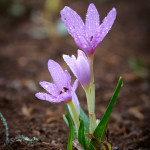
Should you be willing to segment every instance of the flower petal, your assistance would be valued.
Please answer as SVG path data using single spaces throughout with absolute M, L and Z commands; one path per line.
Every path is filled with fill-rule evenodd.
M 64 89 L 62 88 L 67 87 L 68 83 L 68 78 L 67 78 L 65 73 L 59 64 L 52 60 L 49 60 L 48 63 L 48 68 L 51 75 L 56 85 L 59 89 Z
M 70 91 L 71 89 L 71 78 L 70 73 L 66 70 L 65 69 L 65 73 L 68 80 L 68 83 L 67 87 Z
M 89 85 L 91 81 L 91 76 L 90 65 L 88 60 L 86 56 L 83 51 L 78 50 L 77 66 L 78 69 L 76 73 L 77 73 L 78 79 L 82 85 L 83 87 L 84 85 L 84 87 Z
M 63 58 L 64 60 L 67 64 L 75 76 L 77 77 L 76 72 L 77 68 L 76 67 L 76 59 L 74 55 L 73 54 L 71 58 L 69 55 L 63 55 Z
M 78 98 L 75 92 L 73 92 L 72 95 L 72 101 L 76 110 L 76 111 L 80 116 L 80 106 Z M 69 110 L 72 116 L 72 112 L 70 106 L 68 105 Z
M 77 78 L 73 84 L 72 89 L 73 92 L 75 92 L 78 86 L 78 80 Z
M 85 28 L 86 36 L 88 40 L 88 41 L 92 41 L 92 40 L 99 29 L 100 20 L 99 19 L 99 14 L 94 4 L 92 3 L 91 3 L 88 8 L 87 14 L 86 17 Z
M 72 99 L 71 94 L 65 92 L 61 94 L 57 97 L 57 101 L 60 103 L 62 103 L 70 101 Z
M 76 110 L 79 115 L 80 113 L 80 106 L 78 98 L 75 92 L 73 92 L 72 95 L 72 100 Z
M 61 10 L 61 19 L 64 23 L 68 31 L 74 38 L 77 37 L 77 34 L 82 35 L 84 34 L 84 24 L 80 16 L 73 10 L 69 7 L 65 6 L 63 10 Z
M 74 39 L 76 44 L 82 49 L 86 51 L 86 50 L 89 46 L 89 44 L 85 36 L 85 28 L 84 23 L 80 16 L 73 10 L 70 8 L 66 6 L 61 12 L 61 19 L 64 23 L 69 33 Z
M 116 16 L 116 10 L 117 9 L 113 8 L 104 19 L 102 24 L 100 25 L 100 29 L 98 34 L 97 35 L 97 41 L 92 41 L 95 42 L 96 45 L 98 45 L 104 38 L 107 34 L 111 28 L 115 20 Z
M 46 91 L 55 96 L 57 96 L 59 94 L 58 91 L 59 90 L 55 84 L 49 82 L 43 81 L 41 82 L 40 83 L 40 84 Z
M 50 102 L 59 103 L 56 98 L 56 97 L 53 96 L 49 94 L 40 92 L 38 93 L 35 94 L 35 95 L 38 99 L 43 100 L 49 101 Z
M 81 50 L 78 49 L 78 57 L 83 57 L 88 63 L 89 61 L 87 55 Z
M 63 93 L 56 97 L 46 93 L 38 92 L 40 93 L 36 93 L 35 95 L 38 99 L 43 100 L 44 100 L 54 103 L 62 103 L 67 102 L 71 100 L 71 94 L 65 93 Z

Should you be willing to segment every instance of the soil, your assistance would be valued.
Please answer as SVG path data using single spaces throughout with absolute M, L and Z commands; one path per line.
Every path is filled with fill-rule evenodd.
M 35 27 L 35 25 L 30 19 L 30 13 L 20 19 L 14 20 L 9 16 L 4 13 L 1 13 L 0 18 L 0 112 L 3 114 L 7 121 L 9 129 L 9 146 L 5 146 L 5 130 L 1 121 L 0 124 L 0 150 L 65 150 L 69 131 L 61 116 L 65 113 L 64 104 L 53 104 L 45 101 L 41 101 L 35 98 L 35 93 L 43 90 L 39 85 L 39 81 L 52 81 L 47 68 L 47 63 L 49 59 L 53 59 L 62 65 L 64 69 L 69 69 L 62 59 L 62 54 L 76 54 L 77 47 L 71 36 L 69 35 L 65 37 L 55 37 L 40 39 L 35 39 L 30 36 L 31 29 Z M 96 112 L 97 118 L 101 118 L 105 111 L 115 89 L 119 76 L 123 76 L 124 85 L 120 93 L 119 97 L 112 114 L 108 126 L 109 135 L 108 136 L 108 140 L 117 148 L 121 150 L 150 150 L 150 124 L 149 120 L 150 116 L 150 74 L 149 76 L 150 60 L 149 58 L 150 54 L 150 42 L 149 44 L 150 36 L 150 23 L 149 19 L 150 13 L 150 4 L 148 0 L 143 1 L 139 0 L 114 1 L 112 0 L 100 2 L 95 0 L 94 2 L 100 13 L 100 17 L 104 18 L 108 12 L 112 7 L 116 7 L 118 13 L 117 18 L 110 32 L 96 50 L 94 66 L 95 72 L 96 94 Z M 85 14 L 90 1 L 80 1 L 74 0 L 72 1 L 68 1 L 63 5 L 69 5 L 78 12 L 82 17 Z M 147 66 L 143 69 L 138 68 L 138 72 L 133 69 L 129 62 L 134 57 L 138 60 L 143 59 Z M 79 87 L 77 92 L 81 105 L 87 114 L 87 107 L 85 97 L 83 90 Z M 31 138 L 36 137 L 40 141 L 31 143 L 23 141 L 15 141 L 15 138 L 22 135 Z M 58 13 L 58 18 L 60 17 Z

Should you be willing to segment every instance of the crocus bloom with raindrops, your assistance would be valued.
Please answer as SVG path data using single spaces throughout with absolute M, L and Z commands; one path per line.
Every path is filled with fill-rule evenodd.
M 69 7 L 65 6 L 63 10 L 61 10 L 61 19 L 64 23 L 67 29 L 70 34 L 74 39 L 76 43 L 81 49 L 85 51 L 88 56 L 92 55 L 95 51 L 96 48 L 104 38 L 107 34 L 108 32 L 111 28 L 113 24 L 116 17 L 116 10 L 117 9 L 113 8 L 104 19 L 101 25 L 100 23 L 99 14 L 94 4 L 91 3 L 88 8 L 87 15 L 86 14 L 85 25 L 84 23 L 80 16 L 73 10 Z
M 78 51 L 78 55 L 77 59 L 73 54 L 71 57 L 68 55 L 63 55 L 63 58 L 64 60 L 70 68 L 73 73 L 80 82 L 83 87 L 85 87 L 89 86 L 89 85 L 91 81 L 91 74 L 89 61 L 86 55 L 83 51 L 79 50 Z
M 76 79 L 72 87 L 71 84 L 71 77 L 68 71 L 66 70 L 64 71 L 58 63 L 52 60 L 49 60 L 48 63 L 48 68 L 50 73 L 53 79 L 54 83 L 46 82 L 47 81 L 40 82 L 40 84 L 49 94 L 41 92 L 35 94 L 36 97 L 41 100 L 44 100 L 55 103 L 66 103 L 72 100 L 72 96 L 75 97 L 75 101 L 74 104 L 79 105 L 78 99 L 76 97 L 75 91 L 78 85 L 78 80 Z M 74 106 L 77 107 L 79 106 Z

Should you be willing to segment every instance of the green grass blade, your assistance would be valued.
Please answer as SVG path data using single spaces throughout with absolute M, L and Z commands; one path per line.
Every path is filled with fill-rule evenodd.
M 76 134 L 76 130 L 73 122 L 72 117 L 71 115 L 67 104 L 65 104 L 65 107 L 67 114 L 69 117 L 72 123 L 73 127 L 73 141 L 75 139 L 77 135 Z M 63 119 L 68 127 L 69 127 L 68 118 L 67 120 L 66 115 L 63 115 Z
M 85 148 L 83 149 L 86 149 L 86 145 L 85 136 L 84 128 L 84 124 L 83 120 L 80 120 L 80 124 L 78 134 L 78 140 L 80 144 Z
M 68 121 L 66 117 L 67 116 L 63 114 L 63 119 L 68 127 L 69 127 L 69 125 Z
M 86 115 L 84 111 L 80 106 L 80 119 L 83 120 L 84 124 L 84 128 L 86 134 L 87 133 L 89 132 L 89 119 L 87 115 Z
M 114 106 L 117 100 L 117 98 L 119 94 L 121 88 L 123 84 L 122 77 L 120 77 L 116 88 L 111 100 L 107 108 L 107 110 L 106 110 L 104 115 L 103 116 L 103 117 L 98 125 L 95 130 L 93 134 L 93 135 L 96 139 L 100 139 L 103 140 L 105 132 L 108 122 L 110 118 L 110 116 L 112 112 Z M 95 146 L 97 146 L 96 143 L 95 143 L 92 141 L 91 141 L 89 149 L 92 150 L 94 150 L 93 146 L 97 147 Z
M 8 126 L 6 120 L 1 112 L 0 113 L 0 118 L 2 121 L 5 128 L 6 140 L 6 144 L 8 147 L 9 141 L 9 137 Z
M 68 121 L 69 125 L 69 136 L 67 146 L 67 150 L 72 150 L 72 146 L 73 136 L 73 131 L 74 133 L 73 129 L 73 125 L 69 115 L 67 113 L 66 117 Z

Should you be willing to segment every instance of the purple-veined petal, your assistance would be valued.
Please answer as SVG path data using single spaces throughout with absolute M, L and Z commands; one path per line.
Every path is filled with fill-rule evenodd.
M 61 19 L 64 23 L 69 33 L 74 37 L 76 37 L 78 35 L 83 35 L 85 34 L 84 29 L 84 24 L 80 16 L 73 10 L 69 7 L 65 6 L 63 10 L 61 10 Z
M 86 17 L 85 28 L 86 36 L 89 42 L 92 41 L 92 40 L 99 29 L 100 20 L 99 18 L 99 14 L 94 4 L 92 3 L 91 3 L 88 8 L 87 14 Z
M 78 80 L 77 78 L 73 84 L 72 89 L 73 92 L 75 92 L 78 86 Z
M 58 88 L 60 89 L 64 89 L 62 88 L 67 87 L 68 83 L 68 78 L 67 78 L 65 73 L 59 64 L 52 60 L 49 60 L 48 63 L 48 68 L 51 75 L 53 79 L 53 80 Z
M 46 91 L 55 96 L 57 96 L 59 94 L 58 91 L 59 90 L 56 86 L 55 84 L 44 81 L 42 82 L 40 82 L 40 84 Z
M 111 28 L 115 20 L 116 16 L 116 10 L 117 9 L 113 8 L 104 19 L 102 24 L 100 26 L 99 33 L 97 35 L 97 41 L 94 41 L 97 46 L 104 38 L 107 34 Z

